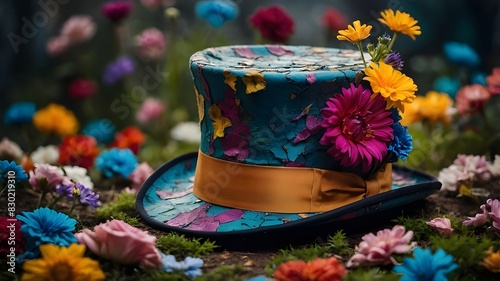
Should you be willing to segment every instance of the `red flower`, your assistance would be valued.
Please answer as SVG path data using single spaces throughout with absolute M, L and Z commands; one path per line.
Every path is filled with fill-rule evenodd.
M 457 93 L 455 98 L 456 100 L 456 106 L 458 113 L 463 116 L 467 116 L 471 114 L 478 113 L 483 109 L 484 105 L 489 99 L 491 95 L 487 87 L 479 84 L 473 84 L 471 85 L 467 85 L 461 88 Z
M 492 74 L 490 75 L 486 78 L 488 86 L 489 86 L 489 90 L 492 95 L 495 95 L 500 94 L 500 68 L 495 68 L 492 70 Z
M 132 2 L 128 1 L 112 1 L 104 4 L 101 8 L 101 13 L 107 17 L 110 21 L 114 22 L 118 22 L 126 18 L 131 13 L 132 7 Z
M 14 219 L 13 221 L 9 221 L 9 217 L 0 216 L 0 252 L 4 258 L 6 253 L 8 256 L 11 252 L 11 248 L 14 248 L 16 254 L 21 254 L 24 250 L 24 246 L 25 242 L 23 234 L 20 230 L 21 222 Z
M 294 21 L 292 17 L 287 13 L 285 9 L 280 6 L 273 5 L 266 8 L 260 8 L 250 17 L 250 21 L 253 26 L 259 29 L 260 33 L 263 38 L 268 39 L 276 43 L 282 43 L 286 42 L 288 38 L 294 31 Z
M 333 33 L 337 33 L 338 29 L 339 30 L 345 29 L 348 24 L 348 23 L 347 19 L 343 16 L 341 12 L 334 8 L 327 8 L 321 19 L 321 24 Z
M 307 263 L 303 261 L 290 261 L 280 265 L 273 275 L 274 278 L 279 281 L 341 281 L 345 273 L 345 266 L 338 261 L 335 257 L 325 259 L 323 258 L 317 258 L 312 261 Z
M 120 132 L 115 135 L 115 139 L 110 146 L 120 148 L 129 148 L 133 153 L 137 155 L 139 151 L 140 146 L 144 143 L 145 139 L 145 135 L 136 127 L 132 126 L 126 128 Z
M 83 98 L 87 98 L 95 94 L 97 89 L 97 85 L 94 81 L 89 79 L 80 78 L 75 80 L 74 80 L 69 84 L 68 88 L 68 92 L 71 97 L 77 99 Z
M 58 162 L 63 165 L 79 166 L 87 169 L 94 165 L 94 158 L 99 154 L 99 150 L 97 146 L 97 141 L 92 137 L 84 135 L 72 135 L 64 138 L 62 142 L 59 146 L 59 153 L 60 153 Z

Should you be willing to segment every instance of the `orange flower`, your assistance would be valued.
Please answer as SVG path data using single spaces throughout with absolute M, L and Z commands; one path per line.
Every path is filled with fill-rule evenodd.
M 362 26 L 359 20 L 357 20 L 353 22 L 353 25 L 348 25 L 348 29 L 344 30 L 340 30 L 337 32 L 341 35 L 336 36 L 338 40 L 344 40 L 348 41 L 352 43 L 356 43 L 360 42 L 368 37 L 373 26 L 364 24 Z
M 307 266 L 307 263 L 303 261 L 287 261 L 289 262 L 282 263 L 277 269 L 274 273 L 273 276 L 276 280 L 281 281 L 299 281 L 306 280 L 302 273 Z
M 307 266 L 304 270 L 303 274 L 310 279 L 306 280 L 325 281 L 341 281 L 345 273 L 345 266 L 338 261 L 335 257 L 325 259 L 321 258 L 317 258 L 307 264 Z
M 429 91 L 423 99 L 419 110 L 423 118 L 427 119 L 432 122 L 438 121 L 444 123 L 448 123 L 451 121 L 451 117 L 449 113 L 451 108 L 453 104 L 453 101 L 450 96 L 445 93 L 441 93 L 434 91 Z
M 493 252 L 492 248 L 490 248 L 487 252 L 488 255 L 480 264 L 490 271 L 496 273 L 500 273 L 500 252 Z
M 282 281 L 341 281 L 346 272 L 345 267 L 334 257 L 329 258 L 319 258 L 307 263 L 303 261 L 291 261 L 281 264 L 272 276 L 277 280 Z
M 402 118 L 400 122 L 402 125 L 407 126 L 414 123 L 420 122 L 423 118 L 423 117 L 420 110 L 422 106 L 425 102 L 424 100 L 425 98 L 421 96 L 416 96 L 413 103 L 405 105 L 405 111 L 401 115 Z
M 78 131 L 79 125 L 78 121 L 73 112 L 61 105 L 52 103 L 46 107 L 39 110 L 33 115 L 33 122 L 35 127 L 39 130 L 45 133 L 54 133 L 62 137 L 74 134 Z
M 414 101 L 415 93 L 418 89 L 416 84 L 414 84 L 413 80 L 400 72 L 401 71 L 396 70 L 390 65 L 380 61 L 378 66 L 375 62 L 370 62 L 370 67 L 365 69 L 366 76 L 362 79 L 369 81 L 374 94 L 381 94 L 387 101 L 387 109 L 395 107 L 404 113 L 404 104 L 411 103 Z
M 398 11 L 397 10 L 395 14 L 392 9 L 387 9 L 380 13 L 382 17 L 378 19 L 378 20 L 389 27 L 392 31 L 410 36 L 415 41 L 415 35 L 420 35 L 421 33 L 420 27 L 416 25 L 419 22 L 416 20 L 407 13 Z
M 133 153 L 137 155 L 139 151 L 140 147 L 145 141 L 145 136 L 138 128 L 134 126 L 130 126 L 115 135 L 115 139 L 109 147 L 115 147 L 123 149 L 124 148 L 129 148 Z
M 95 157 L 99 154 L 99 150 L 97 146 L 97 141 L 92 137 L 84 135 L 74 135 L 65 137 L 62 142 L 59 146 L 59 158 L 58 162 L 63 165 L 79 166 L 88 169 L 93 166 Z

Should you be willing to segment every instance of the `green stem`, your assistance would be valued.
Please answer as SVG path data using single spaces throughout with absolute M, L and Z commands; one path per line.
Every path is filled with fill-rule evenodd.
M 388 52 L 390 52 L 391 51 L 395 41 L 396 41 L 398 33 L 396 32 L 395 32 L 391 41 L 388 47 Z
M 76 206 L 77 198 L 78 196 L 75 194 L 73 194 L 72 206 L 69 212 L 70 217 Z
M 42 194 L 41 192 L 37 205 L 37 209 L 40 208 L 41 204 L 42 204 L 43 200 L 45 197 L 47 193 L 45 190 L 42 190 Z
M 367 65 L 365 60 L 363 51 L 362 47 L 362 43 L 361 42 L 357 42 L 356 44 L 358 48 L 358 49 L 360 52 L 364 65 L 365 68 L 367 68 Z
M 6 190 L 7 190 L 8 185 L 5 185 L 5 186 L 0 193 L 0 198 L 5 191 Z
M 54 199 L 52 201 L 49 205 L 48 208 L 53 208 L 53 206 L 64 196 L 60 196 L 58 197 L 57 197 Z

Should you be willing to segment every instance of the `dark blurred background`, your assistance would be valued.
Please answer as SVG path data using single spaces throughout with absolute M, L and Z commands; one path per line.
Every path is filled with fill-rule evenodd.
M 443 42 L 454 41 L 469 44 L 481 57 L 480 70 L 488 74 L 494 66 L 500 66 L 500 0 L 425 0 L 377 1 L 355 0 L 348 1 L 322 0 L 307 1 L 301 0 L 235 0 L 241 10 L 236 20 L 225 24 L 217 33 L 225 36 L 226 41 L 207 41 L 205 46 L 216 45 L 220 42 L 231 44 L 251 44 L 255 42 L 255 32 L 248 22 L 248 18 L 258 7 L 279 4 L 286 8 L 295 21 L 295 32 L 288 44 L 333 47 L 354 47 L 349 44 L 339 42 L 321 26 L 320 18 L 328 7 L 334 7 L 346 17 L 349 23 L 357 19 L 373 25 L 372 40 L 387 30 L 376 21 L 380 11 L 387 8 L 398 9 L 409 13 L 418 20 L 423 34 L 414 41 L 406 36 L 400 36 L 394 48 L 402 54 L 405 61 L 405 73 L 413 78 L 419 86 L 419 93 L 423 94 L 432 88 L 432 81 L 450 70 L 443 56 Z M 0 44 L 0 112 L 4 112 L 11 103 L 19 101 L 33 101 L 40 107 L 52 102 L 64 103 L 78 114 L 83 114 L 75 103 L 64 94 L 66 82 L 78 75 L 85 66 L 85 76 L 92 76 L 99 81 L 104 67 L 110 60 L 125 52 L 123 48 L 118 53 L 110 37 L 114 28 L 98 10 L 104 1 L 48 0 L 33 1 L 1 0 L 0 5 L 0 33 L 2 37 Z M 44 50 L 48 39 L 58 33 L 62 23 L 71 16 L 78 14 L 89 14 L 97 24 L 97 31 L 93 39 L 72 51 L 80 56 L 78 60 L 66 59 L 63 64 L 60 58 L 50 58 Z M 146 28 L 156 27 L 161 30 L 169 28 L 162 10 L 149 10 L 136 0 L 132 14 L 125 23 L 131 36 Z M 175 31 L 181 36 L 196 28 L 208 29 L 207 24 L 194 16 L 195 0 L 178 0 L 172 5 L 181 12 Z M 99 115 L 113 118 L 108 106 L 121 90 L 102 86 L 93 108 Z M 186 94 L 185 105 L 188 109 L 186 118 L 195 120 L 196 116 L 192 114 L 195 107 L 190 79 L 183 81 Z M 50 2 L 58 3 L 58 11 L 48 16 L 47 22 L 39 15 L 44 12 L 43 6 Z M 166 83 L 158 89 L 156 96 L 169 91 Z M 27 23 L 43 23 L 31 29 Z M 7 134 L 4 127 L 0 127 L 0 136 Z M 140 73 L 134 77 L 140 80 Z M 169 64 L 168 56 L 164 63 Z M 129 87 L 135 85 L 130 81 Z

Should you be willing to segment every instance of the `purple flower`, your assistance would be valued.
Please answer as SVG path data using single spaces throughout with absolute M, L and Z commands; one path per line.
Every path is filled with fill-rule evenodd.
M 402 70 L 403 66 L 403 61 L 401 60 L 401 56 L 400 54 L 395 52 L 392 52 L 388 54 L 384 60 L 385 63 L 393 66 L 393 68 L 398 70 Z
M 99 199 L 99 195 L 94 193 L 92 190 L 86 187 L 82 184 L 81 183 L 77 183 L 76 185 L 79 190 L 80 195 L 79 199 L 82 204 L 91 206 L 93 208 L 99 207 L 100 205 Z
M 108 2 L 104 4 L 101 8 L 101 13 L 107 17 L 110 21 L 114 22 L 118 22 L 124 19 L 131 13 L 132 7 L 132 2 L 130 1 L 111 1 L 113 2 Z
M 69 184 L 62 184 L 58 185 L 55 189 L 56 193 L 57 193 L 62 196 L 65 196 L 68 200 L 72 200 L 73 199 L 73 195 L 74 185 L 73 183 Z
M 128 57 L 122 57 L 109 64 L 106 68 L 104 72 L 103 78 L 103 82 L 108 85 L 114 84 L 127 75 L 133 72 L 135 67 L 134 62 Z

